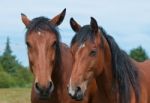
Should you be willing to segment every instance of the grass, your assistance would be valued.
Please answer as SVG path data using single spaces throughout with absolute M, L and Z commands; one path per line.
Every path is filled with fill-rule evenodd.
M 30 93 L 31 90 L 28 88 L 10 88 L 8 89 L 0 89 L 0 103 L 30 103 L 30 95 L 31 91 Z

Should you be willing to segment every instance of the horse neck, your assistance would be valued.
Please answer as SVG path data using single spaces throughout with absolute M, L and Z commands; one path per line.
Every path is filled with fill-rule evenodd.
M 57 88 L 61 86 L 62 83 L 62 51 L 61 51 L 61 45 L 60 45 L 60 52 L 61 52 L 61 56 L 60 59 L 61 59 L 60 61 L 61 61 L 61 63 L 59 64 L 59 66 L 57 66 L 55 68 L 53 68 L 52 79 L 54 83 L 54 85 L 56 89 L 55 90 L 57 90 Z M 57 65 L 58 65 L 58 64 Z
M 104 57 L 104 63 L 103 70 L 101 74 L 97 76 L 96 80 L 99 90 L 99 92 L 103 95 L 106 100 L 106 103 L 112 101 L 112 99 L 113 99 L 111 94 L 112 92 L 112 68 L 111 55 L 111 51 L 108 43 L 106 39 L 104 39 L 104 55 L 103 53 Z
M 66 88 L 67 86 L 67 84 L 69 80 L 70 75 L 71 75 L 73 60 L 71 52 L 67 45 L 63 43 L 60 43 L 61 57 L 61 65 L 59 67 L 61 68 L 54 68 L 56 69 L 54 73 L 53 74 L 53 78 L 54 78 L 53 80 L 56 86 L 56 88 Z
M 59 86 L 62 86 L 60 85 L 62 81 L 61 78 L 62 77 L 61 72 L 61 68 L 53 68 L 55 69 L 53 74 L 52 77 L 53 82 L 54 82 L 55 89 L 56 91 Z

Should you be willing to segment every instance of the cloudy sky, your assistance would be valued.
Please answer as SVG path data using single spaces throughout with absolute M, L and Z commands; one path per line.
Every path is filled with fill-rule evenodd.
M 144 48 L 149 55 L 150 56 L 150 20 L 150 0 L 1 0 L 0 7 L 0 53 L 1 55 L 3 51 L 5 46 L 6 38 L 9 37 L 10 39 L 11 45 L 13 52 L 16 56 L 19 61 L 26 66 L 28 66 L 28 61 L 26 49 L 26 46 L 24 42 L 24 38 L 26 29 L 25 28 L 21 21 L 20 14 L 22 13 L 26 14 L 29 18 L 33 19 L 35 17 L 41 16 L 45 16 L 49 18 L 51 18 L 59 13 L 65 8 L 67 8 L 67 14 L 65 19 L 63 23 L 59 26 L 62 39 L 65 43 L 69 44 L 71 39 L 74 34 L 70 27 L 69 22 L 70 17 L 74 17 L 76 21 L 77 21 L 82 25 L 89 24 L 90 22 L 90 17 L 93 16 L 97 21 L 99 25 L 103 26 L 103 27 L 107 32 L 109 34 L 113 36 L 121 48 L 128 52 L 133 48 L 135 48 L 140 45 Z

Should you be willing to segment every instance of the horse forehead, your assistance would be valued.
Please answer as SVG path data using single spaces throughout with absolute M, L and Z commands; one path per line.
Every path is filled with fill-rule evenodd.
M 41 31 L 38 31 L 37 33 L 40 37 L 42 35 Z
M 85 43 L 83 43 L 78 47 L 77 52 L 77 53 L 82 50 L 82 49 L 86 47 Z
M 41 38 L 52 38 L 50 39 L 55 38 L 56 38 L 56 36 L 53 32 L 47 31 L 43 32 L 45 31 L 39 31 L 35 32 L 35 34 L 36 35 Z
M 38 31 L 34 32 L 36 31 L 32 32 L 30 33 L 32 34 L 27 35 L 26 41 L 33 42 L 37 42 L 38 43 L 39 42 L 41 44 L 48 42 L 52 42 L 56 40 L 57 40 L 57 38 L 53 32 L 48 32 Z
M 82 43 L 79 47 L 79 49 L 81 49 L 85 47 L 86 46 L 85 43 Z
M 41 32 L 42 31 L 37 31 L 36 34 L 37 36 L 42 37 L 42 38 L 47 37 L 47 33 Z

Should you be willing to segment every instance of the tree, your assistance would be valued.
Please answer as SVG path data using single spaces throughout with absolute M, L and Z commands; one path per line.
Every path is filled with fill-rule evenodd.
M 141 62 L 149 58 L 148 57 L 148 56 L 145 51 L 142 47 L 143 46 L 140 46 L 131 50 L 129 55 L 131 55 L 129 56 L 137 61 Z
M 19 65 L 18 61 L 17 61 L 15 56 L 13 54 L 12 56 L 12 51 L 10 47 L 10 42 L 8 37 L 7 39 L 6 46 L 3 54 L 0 58 L 0 61 L 2 66 L 7 73 L 11 74 L 15 74 L 18 64 Z
M 11 50 L 9 38 L 7 38 L 6 45 L 5 49 L 3 53 L 0 57 L 0 88 L 18 87 L 27 87 L 31 86 L 32 80 L 32 76 L 29 70 L 30 69 L 25 68 L 22 64 L 17 61 L 15 56 L 13 55 L 12 54 L 12 50 Z
M 12 51 L 10 47 L 10 41 L 8 37 L 7 38 L 5 50 L 3 54 L 4 55 L 11 55 Z
M 15 81 L 13 79 L 11 75 L 10 75 L 6 72 L 4 70 L 0 62 L 0 88 L 7 88 L 11 87 L 15 85 Z
M 16 85 L 15 81 L 12 76 L 7 73 L 3 71 L 0 71 L 0 88 L 5 88 L 14 87 Z

